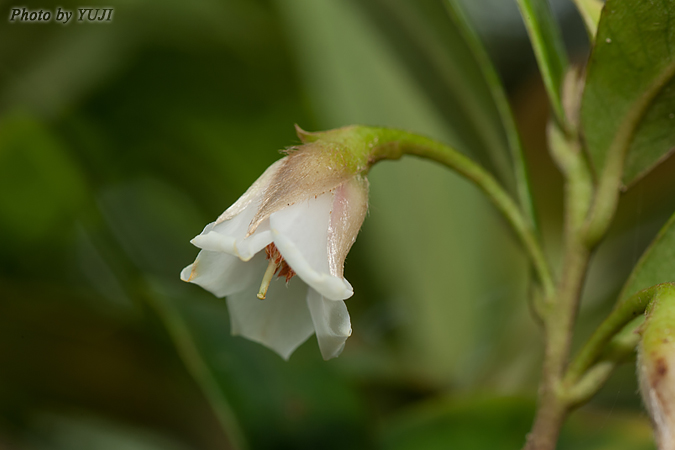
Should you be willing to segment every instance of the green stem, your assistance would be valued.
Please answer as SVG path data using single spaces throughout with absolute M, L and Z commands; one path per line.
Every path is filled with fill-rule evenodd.
M 551 450 L 555 448 L 561 426 L 569 410 L 569 406 L 565 401 L 561 388 L 563 376 L 570 350 L 572 332 L 576 316 L 580 294 L 587 268 L 590 253 L 575 236 L 566 241 L 566 250 L 563 262 L 563 271 L 554 296 L 544 311 L 544 321 L 546 341 L 538 408 L 532 430 L 525 446 L 525 450 Z
M 602 323 L 587 342 L 570 365 L 565 376 L 565 385 L 571 386 L 578 382 L 583 375 L 599 358 L 615 335 L 638 316 L 644 313 L 648 306 L 660 296 L 666 294 L 672 294 L 675 290 L 675 284 L 669 283 L 663 283 L 640 291 L 619 304 L 613 311 Z
M 540 402 L 532 431 L 525 448 L 529 450 L 553 450 L 563 421 L 569 410 L 592 395 L 604 382 L 611 372 L 616 362 L 610 360 L 592 365 L 598 361 L 600 350 L 618 330 L 610 319 L 565 374 L 572 334 L 582 287 L 591 251 L 607 232 L 615 214 L 621 189 L 625 156 L 631 142 L 631 137 L 653 98 L 675 72 L 675 64 L 665 70 L 625 118 L 608 151 L 605 163 L 596 188 L 589 184 L 588 168 L 583 157 L 575 130 L 559 125 L 562 130 L 553 129 L 551 144 L 552 153 L 566 178 L 565 243 L 565 252 L 562 275 L 554 296 L 550 297 L 549 308 L 544 313 L 546 340 L 544 367 L 540 390 Z M 631 305 L 626 306 L 622 303 L 617 314 L 619 318 L 624 311 L 632 312 Z M 525 0 L 521 0 L 521 5 L 530 4 Z M 639 304 L 640 296 L 632 299 Z
M 560 429 L 570 407 L 561 388 L 563 376 L 570 352 L 572 334 L 578 308 L 579 300 L 589 261 L 590 252 L 581 238 L 581 229 L 591 204 L 593 190 L 589 168 L 577 140 L 567 136 L 556 123 L 550 123 L 548 128 L 549 146 L 553 157 L 565 177 L 565 241 L 562 272 L 554 294 L 544 305 L 542 314 L 546 339 L 544 360 L 538 408 L 533 427 L 525 447 L 528 450 L 551 450 L 555 448 Z
M 588 401 L 605 383 L 615 368 L 633 354 L 640 338 L 638 330 L 644 321 L 644 316 L 640 316 L 628 324 L 607 343 L 598 360 L 585 371 L 574 384 L 566 377 L 563 383 L 565 388 L 565 397 L 568 404 L 572 407 L 578 406 Z
M 523 245 L 533 265 L 546 297 L 550 296 L 553 292 L 554 286 L 549 267 L 542 251 L 532 224 L 529 220 L 525 219 L 516 203 L 495 179 L 492 175 L 469 158 L 450 147 L 432 139 L 404 131 L 394 129 L 367 127 L 359 127 L 362 138 L 368 141 L 372 150 L 369 161 L 370 166 L 381 159 L 397 159 L 404 155 L 413 155 L 438 162 L 450 168 L 470 181 L 486 194 L 495 207 L 500 211 L 510 224 Z
M 225 396 L 200 352 L 192 334 L 180 314 L 165 300 L 158 299 L 155 293 L 147 293 L 145 297 L 150 306 L 154 309 L 165 326 L 176 347 L 178 353 L 190 374 L 200 387 L 216 416 L 222 428 L 227 435 L 231 448 L 235 450 L 246 450 L 248 445 L 239 423 Z
M 562 402 L 560 402 L 558 394 L 554 391 L 548 389 L 540 392 L 540 396 L 539 405 L 532 431 L 528 434 L 524 450 L 555 450 L 560 430 L 568 412 L 568 410 Z
M 612 371 L 625 349 L 599 362 L 602 350 L 625 324 L 645 309 L 643 294 L 650 299 L 653 293 L 647 292 L 632 298 L 632 302 L 622 303 L 565 372 L 581 290 L 591 252 L 606 233 L 615 214 L 621 190 L 625 156 L 630 144 L 633 133 L 654 96 L 675 70 L 670 66 L 625 118 L 607 153 L 607 157 L 596 189 L 590 182 L 588 166 L 583 156 L 576 131 L 559 120 L 558 127 L 549 127 L 552 154 L 566 179 L 565 234 L 565 252 L 561 279 L 544 315 L 546 342 L 544 366 L 540 390 L 540 401 L 534 425 L 525 448 L 529 450 L 553 450 L 564 419 L 569 410 L 589 398 L 600 388 Z M 528 5 L 529 1 L 521 0 L 520 5 Z M 628 339 L 626 347 L 635 341 Z
M 565 188 L 566 213 L 565 218 L 565 236 L 566 242 L 576 238 L 581 232 L 592 203 L 594 190 L 590 167 L 582 151 L 578 138 L 570 138 L 555 122 L 549 122 L 547 130 L 550 151 L 553 159 L 566 179 Z

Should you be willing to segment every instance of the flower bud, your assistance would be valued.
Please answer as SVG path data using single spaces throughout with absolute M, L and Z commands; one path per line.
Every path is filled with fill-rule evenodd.
M 666 290 L 653 301 L 641 330 L 642 335 L 639 347 L 638 358 L 638 373 L 643 400 L 651 416 L 655 431 L 655 436 L 659 450 L 675 450 L 675 289 L 671 288 Z

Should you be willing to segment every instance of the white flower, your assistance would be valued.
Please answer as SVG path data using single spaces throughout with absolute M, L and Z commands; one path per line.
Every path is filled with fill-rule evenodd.
M 343 275 L 344 260 L 356 237 L 367 211 L 367 180 L 347 164 L 341 164 L 339 149 L 318 143 L 312 143 L 302 146 L 270 166 L 256 182 L 238 200 L 191 242 L 201 250 L 195 262 L 181 271 L 181 279 L 197 284 L 219 297 L 227 297 L 232 333 L 264 344 L 287 359 L 298 346 L 315 332 L 324 359 L 334 358 L 340 354 L 351 331 L 350 319 L 344 301 L 353 295 L 352 287 Z

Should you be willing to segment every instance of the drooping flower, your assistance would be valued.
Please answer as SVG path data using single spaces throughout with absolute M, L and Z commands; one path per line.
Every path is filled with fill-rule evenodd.
M 197 284 L 219 297 L 227 297 L 232 333 L 264 344 L 287 359 L 296 348 L 315 332 L 322 355 L 326 360 L 340 354 L 351 331 L 350 319 L 344 301 L 353 295 L 352 287 L 343 275 L 344 262 L 365 217 L 367 210 L 368 183 L 362 166 L 357 164 L 342 144 L 323 140 L 316 140 L 290 150 L 288 155 L 271 165 L 246 192 L 215 221 L 209 224 L 191 242 L 201 250 L 195 261 L 181 272 L 181 279 Z M 299 135 L 305 142 L 313 140 L 310 134 L 299 130 Z

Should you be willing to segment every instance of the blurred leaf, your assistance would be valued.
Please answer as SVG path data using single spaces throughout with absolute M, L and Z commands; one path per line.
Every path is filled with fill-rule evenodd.
M 397 58 L 414 79 L 424 95 L 458 137 L 458 141 L 452 143 L 461 151 L 474 155 L 487 167 L 497 174 L 506 185 L 513 187 L 514 180 L 505 133 L 497 110 L 476 58 L 458 28 L 448 17 L 441 2 L 424 0 L 413 2 L 401 0 L 386 1 L 380 0 L 354 2 L 363 7 L 369 19 L 383 33 Z
M 534 403 L 526 399 L 511 398 L 469 397 L 461 399 L 442 399 L 424 403 L 401 413 L 385 423 L 381 437 L 384 450 L 484 449 L 509 450 L 522 447 L 534 413 Z M 599 411 L 583 410 L 574 413 L 563 428 L 558 449 L 563 450 L 652 450 L 653 444 L 648 419 L 644 417 Z
M 187 197 L 163 183 L 153 179 L 143 179 L 107 188 L 99 195 L 99 203 L 102 214 L 115 237 L 130 259 L 144 272 L 178 277 L 179 271 L 190 259 L 194 251 L 188 242 L 194 233 L 205 222 L 199 212 Z
M 449 13 L 456 25 L 460 30 L 469 47 L 470 47 L 479 66 L 501 120 L 501 125 L 504 129 L 510 152 L 515 180 L 517 195 L 522 209 L 533 225 L 537 229 L 537 218 L 534 209 L 530 182 L 521 139 L 505 89 L 497 71 L 487 52 L 464 10 L 460 1 L 456 0 L 448 0 L 447 4 Z
M 572 413 L 562 430 L 558 446 L 559 450 L 655 450 L 651 425 L 648 418 L 642 413 L 623 412 L 614 404 L 608 409 L 596 409 L 586 408 Z
M 665 282 L 675 282 L 675 215 L 673 215 L 663 227 L 639 260 L 625 284 L 619 297 L 620 301 L 643 289 Z
M 189 441 L 203 441 L 214 435 L 222 442 L 216 423 L 205 402 L 167 346 L 160 345 L 147 321 L 131 320 L 91 307 L 97 299 L 96 295 L 78 286 L 39 279 L 29 281 L 0 279 L 0 435 L 13 431 L 29 437 L 43 428 L 31 420 L 46 409 L 52 412 L 67 410 L 95 411 L 103 416 L 149 428 Z M 46 438 L 44 444 L 57 444 Z
M 203 394 L 207 399 L 224 432 L 225 432 L 232 447 L 237 450 L 245 450 L 249 447 L 238 420 L 222 390 L 219 386 L 213 371 L 206 362 L 186 322 L 176 308 L 159 294 L 150 292 L 145 296 L 163 322 L 186 368 L 201 389 Z
M 521 202 L 532 218 L 531 201 L 520 141 L 501 82 L 485 51 L 457 1 L 447 1 L 447 10 L 442 3 L 433 0 L 403 1 L 366 0 L 357 2 L 368 13 L 370 18 L 393 45 L 394 51 L 450 128 L 457 133 L 461 141 L 456 143 L 458 150 L 474 155 L 484 166 L 490 169 L 511 192 L 519 194 Z
M 11 246 L 29 243 L 43 243 L 59 235 L 54 231 L 59 230 L 64 237 L 64 228 L 71 224 L 75 214 L 87 198 L 87 187 L 84 177 L 79 168 L 66 151 L 63 144 L 54 136 L 44 124 L 27 115 L 13 114 L 4 117 L 0 122 L 0 229 L 5 237 L 5 245 Z
M 76 280 L 73 284 L 81 283 L 89 288 L 93 288 L 100 296 L 92 299 L 91 306 L 97 309 L 103 309 L 107 312 L 127 315 L 140 313 L 124 286 L 119 268 L 119 261 L 109 252 L 102 251 L 102 247 L 109 251 L 110 246 L 102 245 L 100 239 L 96 239 L 86 226 L 78 226 L 76 231 L 75 248 L 75 257 L 79 272 Z
M 144 51 L 142 57 L 120 74 L 107 88 L 96 93 L 80 108 L 67 115 L 60 127 L 61 133 L 69 139 L 74 151 L 92 174 L 92 184 L 104 187 L 128 178 L 150 176 L 169 181 L 173 187 L 180 189 L 206 210 L 208 217 L 216 218 L 272 162 L 279 157 L 278 150 L 297 141 L 292 124 L 306 122 L 307 113 L 302 107 L 300 93 L 277 28 L 266 43 L 265 53 L 255 52 L 242 56 L 218 47 L 208 50 L 194 51 L 156 46 Z M 204 227 L 202 223 L 191 231 L 195 235 Z
M 430 163 L 411 159 L 395 163 L 382 164 L 371 171 L 371 209 L 359 242 L 367 248 L 367 263 L 374 267 L 375 280 L 382 284 L 390 302 L 394 302 L 404 320 L 401 324 L 405 350 L 412 366 L 442 380 L 449 376 L 458 384 L 476 383 L 477 372 L 492 361 L 481 352 L 491 352 L 508 321 L 493 322 L 487 317 L 494 317 L 495 308 L 513 312 L 515 305 L 524 306 L 519 295 L 525 280 L 524 266 L 517 247 L 489 210 L 484 200 L 457 177 Z M 361 300 L 357 285 L 354 300 Z M 498 279 L 505 273 L 509 273 L 505 280 Z
M 32 450 L 181 450 L 188 450 L 188 446 L 147 430 L 131 427 L 108 420 L 82 414 L 74 415 L 43 414 L 33 418 L 29 429 L 30 433 L 21 440 Z
M 671 132 L 675 124 L 675 53 L 671 50 L 675 45 L 675 3 L 638 0 L 608 0 L 603 10 L 598 30 L 596 45 L 591 56 L 581 111 L 581 121 L 588 149 L 597 174 L 602 173 L 606 163 L 615 153 L 620 153 L 629 145 L 626 156 L 623 181 L 627 186 L 639 178 L 665 158 L 675 146 L 675 133 Z
M 393 49 L 377 32 L 358 8 L 353 3 L 330 0 L 277 0 L 277 6 L 281 12 L 287 33 L 295 50 L 295 56 L 313 107 L 322 128 L 334 128 L 355 123 L 371 125 L 395 126 L 433 135 L 441 134 L 447 141 L 465 149 L 457 130 L 447 127 L 423 92 L 422 87 L 411 78 L 401 61 L 396 58 Z
M 0 30 L 5 38 L 0 43 L 0 60 L 4 61 L 0 75 L 0 111 L 6 111 L 18 104 L 50 117 L 58 116 L 113 80 L 148 46 L 192 49 L 196 46 L 211 48 L 227 49 L 236 54 L 247 56 L 255 53 L 261 61 L 275 53 L 268 44 L 275 31 L 269 12 L 257 2 L 242 0 L 203 0 L 187 2 L 174 0 L 117 1 L 112 22 L 93 26 L 75 23 L 77 15 L 76 8 L 82 5 L 71 0 L 65 0 L 51 5 L 39 4 L 54 11 L 56 5 L 75 12 L 68 25 L 51 23 L 38 27 L 4 21 L 0 23 Z
M 520 448 L 524 442 L 524 437 L 530 426 L 534 410 L 531 402 L 514 398 L 480 398 L 476 397 L 458 400 L 442 399 L 425 403 L 399 414 L 387 423 L 383 431 L 382 439 L 384 450 L 486 449 L 503 450 Z
M 348 381 L 334 370 L 335 363 L 326 363 L 321 358 L 314 337 L 302 346 L 292 355 L 290 364 L 270 350 L 252 341 L 230 335 L 229 318 L 224 300 L 216 298 L 196 286 L 183 284 L 179 281 L 161 283 L 156 280 L 152 284 L 158 306 L 179 312 L 182 331 L 196 346 L 204 363 L 203 369 L 209 371 L 216 384 L 213 388 L 219 390 L 229 402 L 240 422 L 253 449 L 317 449 L 369 448 L 365 430 L 368 424 L 358 395 Z
M 552 108 L 559 123 L 564 126 L 567 122 L 562 104 L 561 95 L 563 77 L 567 68 L 567 58 L 561 34 L 550 7 L 549 0 L 517 0 L 518 5 L 529 35 L 543 80 Z
M 19 104 L 43 115 L 54 117 L 110 78 L 130 56 L 127 47 L 131 40 L 110 33 L 116 27 L 104 26 L 69 26 L 68 29 L 60 25 L 50 23 L 48 31 L 43 31 L 48 38 L 41 42 L 41 51 L 28 51 L 22 66 L 11 60 L 7 65 L 0 89 L 0 112 Z M 20 39 L 26 27 L 20 24 L 11 28 L 8 32 Z M 70 21 L 76 21 L 74 16 Z

